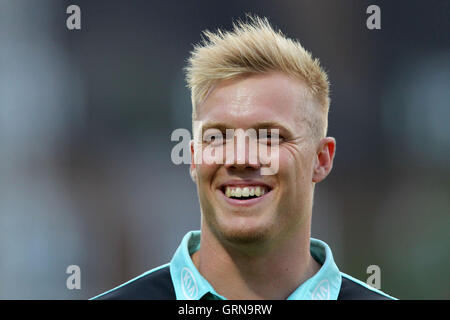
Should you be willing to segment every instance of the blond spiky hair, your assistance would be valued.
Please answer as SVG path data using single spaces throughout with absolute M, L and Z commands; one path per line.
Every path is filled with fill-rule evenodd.
M 322 107 L 322 114 L 313 126 L 317 134 L 325 136 L 327 128 L 327 118 L 330 101 L 329 96 L 329 85 L 326 72 L 321 68 L 318 59 L 313 59 L 310 53 L 304 49 L 299 42 L 286 37 L 280 30 L 275 31 L 267 19 L 248 15 L 249 22 L 238 21 L 233 23 L 233 30 L 225 32 L 219 29 L 214 33 L 207 30 L 203 32 L 202 42 L 194 47 L 185 69 L 187 85 L 191 91 L 191 96 L 193 109 L 192 118 L 196 120 L 196 111 L 197 105 L 203 102 L 211 88 L 219 81 L 234 78 L 240 75 L 266 73 L 272 71 L 279 71 L 304 81 L 309 86 L 309 91 Z

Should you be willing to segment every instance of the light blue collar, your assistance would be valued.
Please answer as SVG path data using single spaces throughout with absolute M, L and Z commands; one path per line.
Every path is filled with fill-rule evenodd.
M 207 295 L 208 298 L 226 300 L 226 298 L 218 294 L 205 278 L 200 274 L 191 259 L 191 255 L 200 248 L 200 231 L 191 231 L 185 235 L 180 245 L 176 251 L 170 263 L 170 272 L 177 300 L 199 300 Z M 331 250 L 325 242 L 311 238 L 310 245 L 310 250 L 313 257 L 322 265 L 319 271 L 312 277 L 300 285 L 287 299 L 290 300 L 336 300 L 340 290 L 342 278 L 339 270 L 334 262 Z

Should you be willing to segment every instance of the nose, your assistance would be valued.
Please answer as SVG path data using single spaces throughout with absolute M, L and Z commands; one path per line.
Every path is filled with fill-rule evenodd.
M 233 139 L 227 140 L 226 149 L 225 166 L 227 169 L 240 170 L 258 170 L 261 166 L 258 154 L 258 148 L 257 137 L 250 132 L 250 134 L 248 131 L 244 132 L 243 129 L 236 129 Z

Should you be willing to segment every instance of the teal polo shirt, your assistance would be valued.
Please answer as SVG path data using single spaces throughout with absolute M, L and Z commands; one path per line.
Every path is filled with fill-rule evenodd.
M 217 293 L 211 284 L 199 273 L 190 256 L 200 248 L 200 231 L 191 231 L 185 235 L 180 245 L 177 249 L 170 263 L 170 272 L 177 300 L 198 300 L 202 299 L 217 300 L 226 300 L 226 298 Z M 313 276 L 299 286 L 286 300 L 337 300 L 341 286 L 342 278 L 341 273 L 333 260 L 333 256 L 330 248 L 325 242 L 311 238 L 310 241 L 310 253 L 321 266 L 320 270 Z
M 152 269 L 133 279 L 121 285 L 95 297 L 91 300 L 132 300 L 136 299 L 163 300 L 198 300 L 202 299 L 209 300 L 225 300 L 197 270 L 191 259 L 191 255 L 200 248 L 200 231 L 191 231 L 185 235 L 181 243 L 170 262 L 159 267 Z M 287 300 L 389 300 L 396 299 L 381 291 L 371 287 L 365 283 L 339 271 L 333 259 L 332 252 L 325 242 L 310 238 L 310 253 L 321 266 L 317 273 L 303 283 L 288 296 Z

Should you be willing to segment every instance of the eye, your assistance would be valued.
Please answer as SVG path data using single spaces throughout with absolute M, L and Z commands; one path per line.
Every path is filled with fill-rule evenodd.
M 216 143 L 219 141 L 221 141 L 224 139 L 221 136 L 217 135 L 210 135 L 205 137 L 205 142 Z
M 258 140 L 262 143 L 268 144 L 269 145 L 272 143 L 278 143 L 284 140 L 284 138 L 283 136 L 279 134 L 278 130 L 275 130 L 278 132 L 273 132 L 269 130 L 266 135 L 262 134 L 262 136 L 260 133 L 260 136 Z
M 215 129 L 213 130 L 210 129 L 206 131 L 203 136 L 203 141 L 206 143 L 217 145 L 218 144 L 222 144 L 224 139 L 223 138 L 223 133 L 220 131 Z

